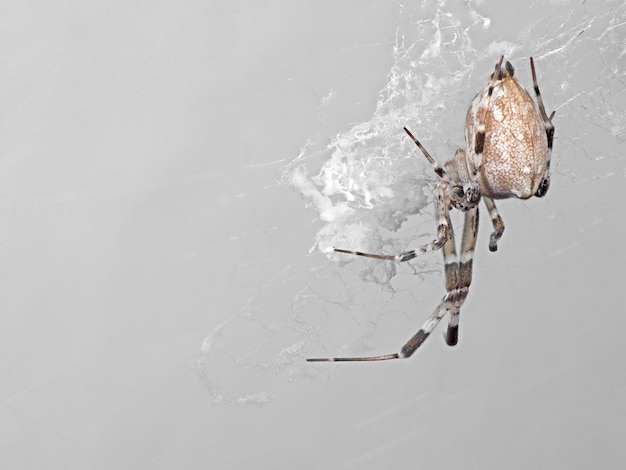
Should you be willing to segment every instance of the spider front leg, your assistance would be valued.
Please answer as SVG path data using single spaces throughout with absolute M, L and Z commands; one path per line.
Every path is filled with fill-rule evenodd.
M 458 310 L 456 304 L 459 298 L 458 292 L 461 276 L 457 257 L 453 231 L 449 215 L 449 201 L 447 195 L 448 183 L 442 180 L 437 187 L 436 210 L 437 208 L 439 238 L 425 247 L 431 247 L 428 251 L 438 248 L 443 248 L 443 254 L 445 266 L 446 286 L 447 292 L 437 308 L 426 321 L 417 333 L 404 345 L 399 353 L 395 353 L 376 356 L 354 357 L 317 358 L 307 358 L 308 362 L 338 362 L 361 361 L 377 361 L 407 358 L 411 356 L 428 337 L 448 310 Z M 405 261 L 414 257 L 424 248 L 396 256 L 372 255 L 346 250 L 335 250 L 337 251 L 388 260 Z M 403 255 L 412 254 L 414 255 L 403 260 Z M 458 319 L 455 327 L 458 332 Z
M 437 194 L 435 203 L 438 220 L 438 238 L 427 244 L 417 249 L 404 252 L 398 255 L 386 255 L 366 253 L 358 251 L 344 249 L 334 248 L 335 252 L 343 253 L 373 258 L 377 259 L 403 262 L 408 261 L 422 254 L 441 249 L 448 240 L 453 237 L 447 209 L 448 205 L 447 196 L 448 182 L 441 180 L 437 186 Z
M 486 117 L 489 111 L 492 96 L 497 80 L 503 79 L 502 64 L 504 56 L 501 56 L 498 63 L 496 64 L 494 72 L 491 78 L 490 84 L 487 90 L 486 102 L 482 106 L 480 111 L 480 118 L 478 126 L 478 131 L 475 136 L 474 145 L 474 150 L 476 154 L 482 154 L 484 148 L 486 132 L 485 121 L 486 123 Z M 510 65 L 507 61 L 507 71 Z M 509 69 L 509 73 L 513 74 Z
M 458 279 L 455 288 L 450 284 L 450 280 L 446 274 L 447 288 L 448 292 L 455 292 L 454 308 L 450 309 L 450 318 L 446 335 L 446 341 L 448 345 L 453 346 L 458 343 L 458 334 L 460 314 L 460 309 L 466 298 L 468 293 L 472 278 L 473 262 L 473 256 L 477 238 L 479 218 L 479 211 L 476 205 L 475 207 L 465 212 L 465 221 L 461 249 L 460 259 L 457 264 L 458 274 Z

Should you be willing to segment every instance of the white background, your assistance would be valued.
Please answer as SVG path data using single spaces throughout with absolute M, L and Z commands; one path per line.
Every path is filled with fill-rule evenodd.
M 623 199 L 626 117 L 626 9 L 621 1 L 593 2 L 312 2 L 291 0 L 279 2 L 3 2 L 0 13 L 0 467 L 34 469 L 461 468 L 622 468 L 626 405 L 623 281 L 625 229 Z M 365 159 L 389 148 L 390 175 L 429 174 L 422 182 L 428 196 L 435 177 L 400 128 L 407 124 L 442 163 L 463 143 L 464 114 L 472 97 L 483 88 L 501 53 L 514 64 L 521 84 L 532 87 L 527 57 L 534 55 L 546 108 L 557 111 L 552 184 L 546 198 L 499 203 L 507 228 L 497 254 L 487 252 L 489 221 L 483 210 L 472 289 L 462 313 L 460 345 L 447 348 L 438 330 L 411 360 L 371 364 L 306 364 L 308 356 L 394 353 L 419 327 L 443 295 L 440 254 L 429 255 L 408 266 L 389 267 L 372 283 L 372 261 L 328 257 L 316 247 L 331 242 L 323 207 L 339 210 L 344 203 L 315 191 L 315 176 L 332 155 L 331 142 L 358 142 Z M 395 235 L 403 247 L 435 235 L 430 206 L 426 200 Z M 384 144 L 374 143 L 357 131 L 384 121 Z M 368 210 L 358 209 L 367 230 Z M 372 210 L 392 211 L 382 202 Z

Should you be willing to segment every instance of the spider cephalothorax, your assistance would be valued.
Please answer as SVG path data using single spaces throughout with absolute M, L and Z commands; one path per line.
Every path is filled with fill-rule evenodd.
M 454 158 L 441 167 L 414 136 L 405 127 L 404 129 L 426 157 L 439 178 L 436 189 L 435 206 L 439 237 L 421 248 L 396 255 L 380 255 L 342 249 L 334 251 L 386 260 L 407 261 L 423 253 L 442 249 L 445 267 L 446 293 L 436 310 L 417 333 L 404 345 L 399 353 L 376 356 L 339 358 L 314 358 L 306 360 L 315 362 L 352 361 L 375 361 L 410 357 L 430 334 L 446 313 L 451 313 L 446 336 L 447 344 L 457 344 L 460 309 L 467 295 L 472 277 L 473 255 L 478 229 L 478 204 L 482 198 L 489 212 L 494 229 L 490 237 L 489 249 L 495 252 L 505 227 L 493 199 L 542 197 L 547 193 L 550 181 L 549 169 L 554 132 L 552 121 L 555 112 L 547 116 L 537 82 L 533 58 L 530 62 L 537 105 L 514 77 L 514 67 L 507 61 L 502 68 L 503 57 L 501 57 L 490 80 L 489 86 L 475 97 L 470 106 L 466 120 L 466 149 L 457 149 Z M 449 212 L 452 207 L 465 213 L 465 221 L 461 243 L 461 254 L 458 258 Z

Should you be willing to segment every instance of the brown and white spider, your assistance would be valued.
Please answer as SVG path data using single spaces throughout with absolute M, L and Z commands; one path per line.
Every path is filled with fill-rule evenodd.
M 451 312 L 445 340 L 449 346 L 457 345 L 460 309 L 467 296 L 472 276 L 473 255 L 478 229 L 478 205 L 482 197 L 490 214 L 494 229 L 490 237 L 489 249 L 494 252 L 505 229 L 493 199 L 543 197 L 549 188 L 550 178 L 549 168 L 555 128 L 551 122 L 555 112 L 547 116 L 537 82 L 533 58 L 530 63 L 537 106 L 528 93 L 514 77 L 514 68 L 508 61 L 502 69 L 503 56 L 495 67 L 488 87 L 475 97 L 468 110 L 465 127 L 467 150 L 457 149 L 454 158 L 441 167 L 414 136 L 404 128 L 432 166 L 439 179 L 436 188 L 435 207 L 439 237 L 431 243 L 417 249 L 391 256 L 365 253 L 346 249 L 335 249 L 336 252 L 402 262 L 410 260 L 423 253 L 442 249 L 445 267 L 446 293 L 437 308 L 420 329 L 401 349 L 399 353 L 362 357 L 308 358 L 312 362 L 359 361 L 376 361 L 409 358 L 429 336 L 446 312 Z M 465 213 L 465 217 L 460 256 L 458 258 L 449 212 L 453 207 Z

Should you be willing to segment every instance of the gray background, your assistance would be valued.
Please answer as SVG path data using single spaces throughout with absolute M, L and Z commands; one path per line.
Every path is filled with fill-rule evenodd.
M 622 192 L 626 133 L 626 9 L 622 1 L 589 2 L 312 2 L 291 0 L 280 2 L 4 2 L 0 10 L 0 150 L 0 463 L 3 468 L 39 469 L 360 468 L 622 468 L 626 404 L 623 279 L 625 229 Z M 394 251 L 432 239 L 435 231 L 430 203 L 434 176 L 400 128 L 407 124 L 441 163 L 463 142 L 463 119 L 472 96 L 483 88 L 501 53 L 515 65 L 521 84 L 531 87 L 528 57 L 534 55 L 546 107 L 557 110 L 552 186 L 546 198 L 499 204 L 507 229 L 496 254 L 487 252 L 489 222 L 483 209 L 472 289 L 462 314 L 460 346 L 448 349 L 441 337 L 442 327 L 411 360 L 372 364 L 306 364 L 308 356 L 393 353 L 416 331 L 444 293 L 439 253 L 403 266 L 327 256 L 323 249 L 341 240 L 352 247 Z M 354 184 L 333 193 L 333 181 Z

